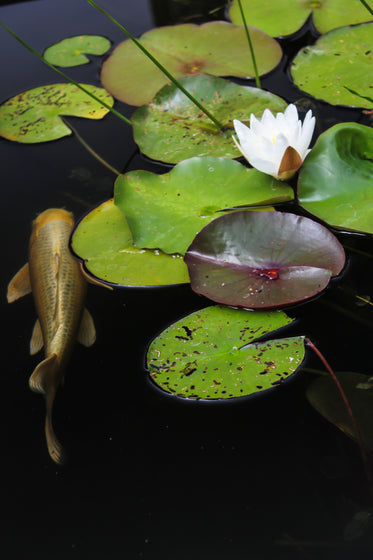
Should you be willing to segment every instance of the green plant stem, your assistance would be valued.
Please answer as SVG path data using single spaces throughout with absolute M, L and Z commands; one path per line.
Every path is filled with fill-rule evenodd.
M 368 10 L 371 15 L 373 15 L 373 10 L 368 4 L 365 0 L 360 0 L 361 4 Z
M 105 10 L 97 5 L 93 0 L 87 0 L 87 2 L 107 17 L 126 34 L 127 37 L 132 40 L 135 44 L 168 78 L 171 81 L 200 109 L 214 124 L 218 130 L 224 130 L 224 125 L 217 120 L 212 113 L 205 108 L 190 92 L 186 90 L 176 78 L 171 74 L 168 71 L 136 38 L 113 17 Z
M 64 118 L 60 117 L 63 121 L 72 131 L 78 140 L 89 153 L 103 165 L 117 176 L 121 175 L 121 173 L 107 162 L 86 142 L 72 125 Z
M 312 349 L 324 365 L 327 370 L 330 374 L 340 394 L 345 405 L 347 411 L 352 423 L 360 450 L 363 462 L 365 472 L 368 482 L 372 484 L 372 478 L 369 467 L 367 456 L 364 447 L 359 429 L 354 415 L 349 402 L 339 380 L 329 364 L 326 359 L 320 351 L 312 342 L 310 339 L 306 338 L 305 340 L 307 345 Z
M 132 122 L 108 104 L 100 99 L 88 90 L 83 86 L 68 76 L 49 62 L 41 55 L 27 43 L 23 40 L 14 32 L 9 28 L 2 22 L 0 22 L 0 25 L 21 44 L 44 63 L 51 68 L 69 82 L 77 87 L 115 115 L 123 121 L 132 126 Z
M 252 43 L 250 35 L 245 16 L 243 10 L 241 0 L 238 0 L 238 3 L 241 15 L 245 29 L 248 42 L 249 46 L 255 74 L 256 86 L 261 89 L 261 86 L 256 60 Z

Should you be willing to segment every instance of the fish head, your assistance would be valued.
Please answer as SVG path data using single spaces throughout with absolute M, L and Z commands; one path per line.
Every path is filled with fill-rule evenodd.
M 72 213 L 63 209 L 53 208 L 49 208 L 38 215 L 36 219 L 33 222 L 33 236 L 37 236 L 41 229 L 48 223 L 54 221 L 63 221 L 68 223 L 72 228 L 74 224 L 74 218 Z

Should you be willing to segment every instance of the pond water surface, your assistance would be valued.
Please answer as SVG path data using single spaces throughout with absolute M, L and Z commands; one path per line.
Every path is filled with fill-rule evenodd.
M 44 399 L 28 390 L 28 378 L 41 357 L 27 354 L 35 315 L 31 296 L 7 305 L 6 288 L 11 277 L 26 262 L 31 220 L 47 207 L 66 207 L 78 218 L 102 201 L 111 197 L 115 176 L 92 157 L 73 136 L 43 145 L 23 145 L 0 139 L 2 182 L 1 230 L 3 253 L 1 276 L 3 329 L 0 404 L 2 454 L 0 550 L 6 560 L 28 557 L 53 560 L 135 558 L 185 560 L 303 559 L 331 559 L 370 558 L 373 551 L 371 530 L 359 534 L 352 522 L 355 515 L 365 511 L 368 520 L 372 509 L 357 447 L 318 415 L 308 403 L 304 394 L 311 374 L 301 373 L 291 382 L 261 398 L 219 403 L 184 402 L 161 393 L 148 381 L 143 360 L 149 342 L 169 324 L 192 311 L 206 306 L 208 301 L 192 293 L 188 285 L 163 289 L 117 289 L 113 292 L 90 285 L 86 304 L 95 319 L 98 340 L 92 348 L 76 347 L 55 407 L 55 428 L 68 453 L 68 463 L 60 469 L 49 458 L 43 438 Z M 355 314 L 362 309 L 333 282 L 326 296 L 289 310 L 289 314 L 299 319 L 291 330 L 311 337 L 337 371 L 355 371 L 371 375 L 370 327 L 341 313 L 336 306 Z M 85 33 L 105 35 L 115 44 L 125 39 L 118 28 L 82 0 L 33 0 L 2 5 L 0 19 L 40 52 L 62 38 Z M 205 21 L 206 7 L 221 6 L 220 2 L 196 3 L 191 7 L 181 2 L 148 2 L 144 0 L 103 0 L 100 4 L 137 36 L 159 24 Z M 101 121 L 70 120 L 93 148 L 116 168 L 160 170 L 166 169 L 136 154 L 131 129 L 111 114 Z M 0 101 L 38 85 L 59 82 L 58 77 L 1 29 L 0 44 L 2 56 Z M 342 284 L 361 296 L 371 293 L 372 260 L 350 253 Z M 360 111 L 311 103 L 318 119 L 318 133 L 343 119 L 370 124 Z M 307 98 L 287 81 L 287 59 L 263 81 L 263 86 L 291 101 Z M 67 74 L 80 81 L 99 84 L 100 56 L 87 65 L 68 69 Z M 283 43 L 292 55 L 301 45 L 315 39 L 310 30 Z M 372 239 L 357 235 L 349 236 L 349 244 L 372 254 Z M 134 109 L 117 102 L 116 108 L 129 117 Z M 315 358 L 307 354 L 307 367 L 322 368 Z M 366 321 L 372 321 L 366 308 L 361 313 Z M 213 17 L 224 17 L 222 10 Z

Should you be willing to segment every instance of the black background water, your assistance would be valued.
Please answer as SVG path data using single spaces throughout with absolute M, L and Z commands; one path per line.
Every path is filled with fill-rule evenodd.
M 31 220 L 47 207 L 66 207 L 78 218 L 112 194 L 114 176 L 83 149 L 74 136 L 42 145 L 23 145 L 0 139 L 2 268 L 1 275 L 2 358 L 0 399 L 1 487 L 0 549 L 3 558 L 96 559 L 251 559 L 331 559 L 370 558 L 373 548 L 369 533 L 356 540 L 346 540 L 344 534 L 355 513 L 369 510 L 360 458 L 356 447 L 317 414 L 308 404 L 304 393 L 311 376 L 306 373 L 262 398 L 218 404 L 183 402 L 164 395 L 148 382 L 143 362 L 148 343 L 169 323 L 209 303 L 185 286 L 167 289 L 124 289 L 111 292 L 90 285 L 87 302 L 97 327 L 97 343 L 88 350 L 77 345 L 55 408 L 55 428 L 70 457 L 66 466 L 60 469 L 48 457 L 43 435 L 44 399 L 29 390 L 27 380 L 41 356 L 30 357 L 27 351 L 36 313 L 30 295 L 9 306 L 5 297 L 8 280 L 26 262 Z M 120 30 L 83 0 L 38 0 L 2 5 L 0 19 L 40 52 L 60 39 L 77 34 L 102 34 L 116 44 L 124 39 Z M 325 297 L 289 311 L 299 319 L 292 331 L 308 335 L 323 351 L 335 369 L 371 373 L 370 329 L 321 303 L 323 298 L 359 312 L 352 298 L 340 297 L 336 282 Z M 207 3 L 190 8 L 178 2 L 153 2 L 153 6 L 144 0 L 102 0 L 101 5 L 137 36 L 158 24 L 203 21 Z M 130 128 L 110 114 L 102 121 L 70 119 L 85 139 L 114 167 L 159 169 L 137 154 L 130 160 L 135 148 Z M 1 69 L 0 101 L 38 85 L 59 82 L 59 78 L 1 29 L 0 34 Z M 371 292 L 372 261 L 351 255 L 342 281 L 361 296 Z M 369 123 L 360 111 L 343 110 L 319 103 L 315 107 L 320 131 L 343 119 Z M 262 83 L 291 102 L 305 96 L 287 83 L 285 62 Z M 93 57 L 91 64 L 66 70 L 68 74 L 79 81 L 98 84 L 101 59 Z M 371 240 L 352 235 L 349 243 L 371 252 Z M 117 103 L 116 107 L 128 117 L 134 108 Z M 313 357 L 308 357 L 308 366 L 320 367 Z M 296 38 L 287 44 L 294 51 L 299 43 Z

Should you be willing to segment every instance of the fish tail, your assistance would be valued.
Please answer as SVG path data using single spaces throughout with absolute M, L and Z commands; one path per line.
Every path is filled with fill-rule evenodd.
M 45 429 L 46 440 L 49 454 L 53 461 L 61 465 L 64 461 L 64 453 L 63 448 L 56 436 L 53 427 L 52 418 L 53 406 L 57 389 L 56 382 L 56 377 L 58 365 L 57 355 L 53 354 L 38 364 L 29 380 L 29 385 L 32 391 L 41 393 L 45 395 L 46 410 Z
M 52 412 L 56 391 L 55 386 L 46 392 L 46 407 L 45 430 L 46 440 L 49 454 L 52 460 L 56 463 L 62 465 L 65 461 L 65 456 L 63 448 L 55 434 L 52 422 Z

